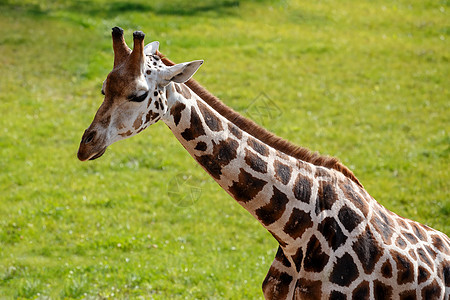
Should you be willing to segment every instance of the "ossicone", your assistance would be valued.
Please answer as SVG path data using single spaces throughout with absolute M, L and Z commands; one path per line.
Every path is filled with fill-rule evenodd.
M 113 51 L 114 49 L 114 67 L 115 67 L 120 64 L 130 55 L 131 49 L 127 46 L 125 42 L 123 33 L 123 29 L 119 27 L 114 27 L 115 28 L 112 28 Z
M 136 72 L 140 72 L 141 71 L 141 67 L 143 67 L 145 62 L 144 46 L 144 42 L 145 34 L 141 31 L 135 31 L 133 34 L 133 41 L 134 43 L 133 50 L 130 55 L 130 66 L 132 70 Z

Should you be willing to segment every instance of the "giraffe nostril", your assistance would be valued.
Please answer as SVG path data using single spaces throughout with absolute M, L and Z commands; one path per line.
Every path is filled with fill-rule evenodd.
M 96 134 L 96 133 L 97 132 L 93 131 L 87 135 L 84 140 L 84 143 L 87 144 L 91 142 L 92 142 L 92 141 L 94 138 Z

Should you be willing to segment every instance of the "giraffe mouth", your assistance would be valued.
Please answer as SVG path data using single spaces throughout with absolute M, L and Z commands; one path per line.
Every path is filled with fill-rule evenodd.
M 106 146 L 105 148 L 104 148 L 99 152 L 90 158 L 88 159 L 90 160 L 94 160 L 102 156 L 105 152 L 107 148 Z

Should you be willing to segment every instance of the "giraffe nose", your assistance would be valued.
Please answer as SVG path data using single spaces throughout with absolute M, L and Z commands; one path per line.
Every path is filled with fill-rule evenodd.
M 83 135 L 81 142 L 81 143 L 88 144 L 93 141 L 93 140 L 96 135 L 96 131 L 94 131 L 88 132 L 87 129 Z

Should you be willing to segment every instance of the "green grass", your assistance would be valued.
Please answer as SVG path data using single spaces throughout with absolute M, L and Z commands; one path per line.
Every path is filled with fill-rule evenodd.
M 164 124 L 155 125 L 134 138 L 114 144 L 102 158 L 93 162 L 81 163 L 75 158 L 79 140 L 101 102 L 100 86 L 113 64 L 110 30 L 114 25 L 124 27 L 129 44 L 133 30 L 143 30 L 147 35 L 146 41 L 160 40 L 161 51 L 177 62 L 203 58 L 205 62 L 195 78 L 235 110 L 252 115 L 252 101 L 263 93 L 280 113 L 269 117 L 262 115 L 256 117 L 266 128 L 298 144 L 339 158 L 352 169 L 371 195 L 394 212 L 429 225 L 448 234 L 450 230 L 449 172 L 450 40 L 449 2 L 445 0 L 429 1 L 180 1 L 74 1 L 2 0 L 0 7 L 0 296 L 8 298 L 81 298 L 85 297 L 179 299 L 241 299 L 262 298 L 261 284 L 275 254 L 276 243 L 267 232 L 204 173 L 178 143 Z M 186 176 L 200 189 L 200 197 L 181 199 L 190 189 L 181 190 L 180 199 L 170 192 L 175 187 L 171 179 Z

